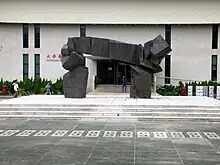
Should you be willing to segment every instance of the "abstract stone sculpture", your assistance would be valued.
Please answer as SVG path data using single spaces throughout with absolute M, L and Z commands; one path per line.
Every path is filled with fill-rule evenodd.
M 84 56 L 73 51 L 73 49 L 69 49 L 67 45 L 64 45 L 62 49 L 61 50 L 62 57 L 61 58 L 62 65 L 64 69 L 69 70 L 63 77 L 63 86 L 64 96 L 67 98 L 83 98 L 86 96 L 86 92 L 88 75 L 88 68 L 85 67 L 85 57 L 82 57 Z
M 88 68 L 85 67 L 85 58 L 83 57 L 83 53 L 107 58 L 112 59 L 123 62 L 129 64 L 132 70 L 131 73 L 131 83 L 130 98 L 151 98 L 151 89 L 153 73 L 154 74 L 162 71 L 160 64 L 167 54 L 171 52 L 171 48 L 161 35 L 158 35 L 155 39 L 144 43 L 144 46 L 135 44 L 131 44 L 108 39 L 91 37 L 78 37 L 68 38 L 68 42 L 62 47 L 61 52 L 62 56 L 61 60 L 63 68 L 70 71 L 64 75 L 64 94 L 66 98 L 82 98 L 86 96 L 86 92 L 88 75 Z

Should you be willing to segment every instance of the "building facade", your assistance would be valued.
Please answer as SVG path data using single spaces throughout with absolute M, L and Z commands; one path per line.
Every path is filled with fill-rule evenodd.
M 158 77 L 170 77 L 179 79 L 200 81 L 205 80 L 220 81 L 219 59 L 220 51 L 220 25 L 220 9 L 219 11 L 220 2 L 211 0 L 209 2 L 196 0 L 186 1 L 162 0 L 164 1 L 157 0 L 153 1 L 149 0 L 127 1 L 97 1 L 93 0 L 89 1 L 68 0 L 60 1 L 35 1 L 31 0 L 9 1 L 0 1 L 0 77 L 9 80 L 16 78 L 21 79 L 41 76 L 39 77 L 50 79 L 54 81 L 62 76 L 66 71 L 63 69 L 59 60 L 60 50 L 63 44 L 67 42 L 68 37 L 88 36 L 108 38 L 136 44 L 142 44 L 147 41 L 154 38 L 159 34 L 163 36 L 171 46 L 172 51 L 161 64 L 163 72 L 157 74 Z M 110 84 L 120 84 L 120 79 L 118 72 L 129 77 L 129 69 L 126 65 L 105 59 L 98 59 L 86 54 L 86 65 L 89 69 L 88 91 L 94 90 L 94 77 L 99 75 L 102 79 L 101 83 Z M 177 84 L 176 80 L 161 78 L 156 82 L 159 84 Z

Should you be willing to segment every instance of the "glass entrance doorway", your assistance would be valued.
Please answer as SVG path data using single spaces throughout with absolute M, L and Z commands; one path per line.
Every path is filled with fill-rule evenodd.
M 122 83 L 122 79 L 124 75 L 127 79 L 128 83 L 132 82 L 131 81 L 131 70 L 129 65 L 112 60 L 98 60 L 97 63 L 97 84 L 110 84 L 121 85 Z

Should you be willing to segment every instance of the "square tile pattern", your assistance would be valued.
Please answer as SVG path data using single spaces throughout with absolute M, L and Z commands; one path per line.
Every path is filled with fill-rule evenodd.
M 120 138 L 132 138 L 137 135 L 137 138 L 157 138 L 162 139 L 169 138 L 169 136 L 172 138 L 184 138 L 182 139 L 189 138 L 201 138 L 216 139 L 220 139 L 220 134 L 219 134 L 215 132 L 168 132 L 158 132 L 139 131 L 135 134 L 135 136 L 133 131 L 104 131 L 103 135 L 101 134 L 102 130 L 92 130 L 85 132 L 87 131 L 81 130 L 75 130 L 71 132 L 67 130 L 58 130 L 54 131 L 50 130 L 22 130 L 24 131 L 16 130 L 0 130 L 0 137 L 9 136 L 15 136 L 19 137 L 20 136 L 25 137 L 32 136 L 47 137 L 45 136 L 58 137 L 62 137 L 66 136 L 71 137 L 83 137 L 83 136 L 96 138 L 101 136 L 104 138 L 108 138 L 106 137 L 112 138 L 116 138 L 118 134 Z
M 150 138 L 150 132 L 138 131 L 137 133 L 137 137 L 140 138 Z
M 26 130 L 16 135 L 17 136 L 29 136 L 35 132 L 37 131 L 35 130 Z
M 117 131 L 105 131 L 103 137 L 116 137 L 117 135 Z
M 170 132 L 171 137 L 174 138 L 186 138 L 183 133 L 184 132 Z
M 86 135 L 86 137 L 99 137 L 100 133 L 101 133 L 101 131 L 97 131 L 93 130 L 95 131 L 89 131 Z
M 220 136 L 218 135 L 214 132 L 203 132 L 203 133 L 207 138 L 212 139 L 220 139 Z
M 198 132 L 186 132 L 190 138 L 203 138 L 201 134 Z
M 122 131 L 120 135 L 120 137 L 125 138 L 132 138 L 133 136 L 133 131 Z
M 57 137 L 62 137 L 69 132 L 66 130 L 58 130 L 53 134 L 50 136 Z
M 72 137 L 82 137 L 82 136 L 85 131 L 81 130 L 75 130 L 77 131 L 73 131 L 67 136 Z
M 21 130 L 7 130 L 7 131 L 0 134 L 0 136 L 11 136 L 19 132 Z
M 52 130 L 42 130 L 40 131 L 33 136 L 46 136 L 52 132 Z
M 167 132 L 153 132 L 154 139 L 155 138 L 168 138 L 167 134 L 165 133 Z

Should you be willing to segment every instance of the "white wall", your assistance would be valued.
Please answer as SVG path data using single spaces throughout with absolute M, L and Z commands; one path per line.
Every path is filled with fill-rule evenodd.
M 69 36 L 79 36 L 79 26 L 75 25 L 41 25 L 41 48 L 37 49 L 34 48 L 34 40 L 33 25 L 30 25 L 29 32 L 29 48 L 25 49 L 22 48 L 22 24 L 0 24 L 0 46 L 4 47 L 0 53 L 0 78 L 3 77 L 4 79 L 11 80 L 15 78 L 22 79 L 23 69 L 23 63 L 22 53 L 29 53 L 29 77 L 34 76 L 34 54 L 39 53 L 41 57 L 41 77 L 55 80 L 63 76 L 67 71 L 62 68 L 60 61 L 46 61 L 46 56 L 49 54 L 59 54 L 62 45 L 66 43 Z M 172 25 L 171 32 L 171 46 L 173 50 L 171 53 L 171 77 L 190 80 L 211 80 L 211 55 L 215 54 L 220 55 L 220 27 L 219 28 L 219 49 L 215 50 L 212 50 L 212 30 L 211 25 Z M 129 26 L 121 25 L 87 25 L 87 36 L 102 37 L 113 39 L 136 44 L 142 44 L 160 34 L 164 36 L 164 25 L 138 25 L 134 26 L 130 25 Z M 91 77 L 96 74 L 96 62 L 88 59 L 86 61 L 86 65 L 89 69 L 89 82 L 93 81 Z M 88 90 L 93 89 L 94 81 L 93 83 L 89 83 Z M 220 67 L 218 67 L 218 80 L 220 81 Z M 157 76 L 164 76 L 164 70 L 162 72 L 157 74 Z M 165 79 L 159 79 L 159 84 L 163 84 Z M 220 56 L 218 58 L 218 66 L 220 65 Z M 164 59 L 161 65 L 163 69 L 164 69 Z M 171 82 L 175 84 L 179 82 L 175 80 Z
M 63 69 L 60 61 L 46 61 L 46 58 L 48 54 L 60 54 L 61 46 L 62 48 L 63 44 L 67 43 L 68 38 L 72 36 L 74 37 L 78 37 L 80 33 L 79 32 L 79 26 L 75 25 L 41 25 L 40 32 L 40 38 L 41 44 L 40 48 L 34 48 L 34 29 L 33 25 L 30 25 L 29 38 L 30 36 L 30 45 L 28 49 L 23 49 L 23 52 L 28 53 L 30 57 L 29 65 L 30 65 L 29 75 L 33 77 L 34 75 L 34 54 L 40 53 L 40 67 L 41 65 L 40 74 L 42 78 L 45 78 L 50 79 L 53 81 L 63 76 L 63 74 L 67 72 L 67 70 Z
M 172 33 L 171 35 L 172 39 L 171 48 L 172 46 L 171 59 L 171 77 L 176 78 L 191 80 L 211 80 L 211 69 L 212 41 L 212 29 L 211 25 L 172 25 Z M 174 84 L 178 82 L 175 80 L 170 83 Z
M 0 78 L 4 78 L 6 80 L 12 80 L 16 78 L 18 79 L 22 79 L 23 67 L 22 48 L 22 38 L 21 40 L 22 33 L 22 29 L 20 24 L 1 24 L 0 22 L 0 47 L 2 47 L 2 49 L 0 52 Z
M 88 67 L 88 71 L 89 73 L 88 78 L 87 89 L 87 93 L 90 92 L 92 92 L 95 88 L 95 83 L 94 85 L 95 81 L 95 77 L 97 74 L 97 61 L 95 60 L 91 60 L 93 59 L 86 58 L 86 67 Z
M 99 37 L 103 37 L 116 40 L 122 41 L 135 44 L 143 44 L 148 41 L 152 39 L 153 39 L 160 34 L 164 37 L 165 33 L 164 25 L 107 25 L 89 25 L 91 26 L 87 26 L 87 36 Z M 164 64 L 165 60 L 164 59 L 161 63 L 161 67 L 163 68 L 163 71 L 159 73 L 155 74 L 158 76 L 165 76 L 164 71 Z M 160 85 L 164 84 L 164 79 L 158 79 L 157 84 L 161 84 Z

